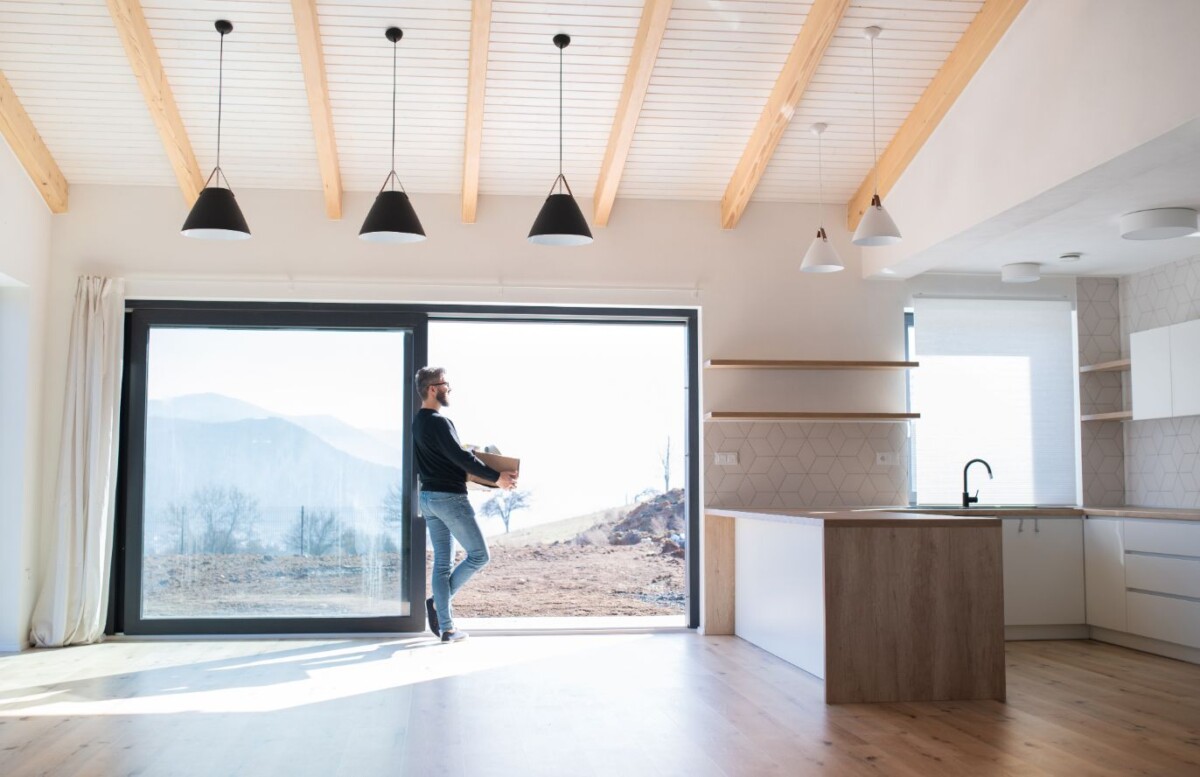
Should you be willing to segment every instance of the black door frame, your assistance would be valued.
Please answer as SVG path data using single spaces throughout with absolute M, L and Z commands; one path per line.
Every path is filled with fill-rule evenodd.
M 413 332 L 412 348 L 406 349 L 407 374 L 414 374 L 417 365 L 426 365 L 429 321 L 453 321 L 686 325 L 686 384 L 687 396 L 685 484 L 687 535 L 685 554 L 688 628 L 698 628 L 700 617 L 700 451 L 699 310 L 692 308 L 641 308 L 511 305 L 248 302 L 130 301 L 126 303 L 127 316 L 118 487 L 118 510 L 108 633 L 157 634 L 416 633 L 424 630 L 424 609 L 413 605 L 408 616 L 322 619 L 308 618 L 210 618 L 144 619 L 140 618 L 141 532 L 143 490 L 143 470 L 129 465 L 134 461 L 144 464 L 146 409 L 146 359 L 150 326 L 327 328 L 349 330 L 407 329 Z M 406 436 L 403 449 L 406 494 L 402 538 L 407 540 L 409 601 L 420 603 L 425 599 L 425 531 L 414 531 L 418 498 L 410 438 Z M 406 392 L 405 417 L 411 418 L 414 411 L 412 390 Z

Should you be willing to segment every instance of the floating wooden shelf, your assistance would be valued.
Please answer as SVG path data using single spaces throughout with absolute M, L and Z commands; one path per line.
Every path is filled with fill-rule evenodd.
M 850 360 L 783 360 L 761 359 L 711 359 L 705 361 L 704 368 L 715 369 L 770 369 L 793 370 L 895 370 L 917 368 L 920 362 L 908 361 L 872 361 Z
M 1102 372 L 1126 371 L 1131 368 L 1131 359 L 1120 359 L 1080 367 L 1079 373 Z
M 760 411 L 714 411 L 705 414 L 705 420 L 718 421 L 813 421 L 836 422 L 869 422 L 880 421 L 895 422 L 919 419 L 920 413 L 878 413 L 856 412 L 782 412 Z
M 1081 416 L 1081 420 L 1085 422 L 1092 421 L 1121 421 L 1132 420 L 1132 411 L 1122 411 L 1110 412 L 1091 414 L 1086 414 Z

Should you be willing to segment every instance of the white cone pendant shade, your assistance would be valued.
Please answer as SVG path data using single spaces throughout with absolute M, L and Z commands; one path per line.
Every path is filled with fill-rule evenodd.
M 838 254 L 828 239 L 824 229 L 820 228 L 805 255 L 800 268 L 802 272 L 811 273 L 829 273 L 843 270 L 844 266 Z
M 586 245 L 593 242 L 593 237 L 586 220 L 574 197 L 562 171 L 562 136 L 562 52 L 570 43 L 570 36 L 561 33 L 554 36 L 553 42 L 560 52 L 559 107 L 559 173 L 551 187 L 550 193 L 538 214 L 528 236 L 529 243 L 539 245 L 568 246 Z
M 218 20 L 214 25 L 220 36 L 217 142 L 216 165 L 193 205 L 181 230 L 181 235 L 191 238 L 222 240 L 244 240 L 252 237 L 249 228 L 220 165 L 221 122 L 223 94 L 223 38 L 234 29 L 228 20 Z M 222 179 L 226 181 L 226 188 L 219 185 Z
M 864 29 L 864 35 L 870 40 L 871 66 L 872 139 L 874 166 L 872 173 L 874 180 L 874 190 L 870 204 L 862 216 L 852 239 L 853 244 L 863 246 L 882 246 L 898 244 L 901 240 L 901 235 L 894 221 L 883 206 L 878 190 L 878 169 L 879 161 L 876 140 L 874 57 L 874 41 L 882 31 L 879 26 L 870 26 Z
M 878 195 L 874 195 L 869 206 L 863 214 L 853 238 L 853 244 L 865 246 L 878 246 L 893 245 L 901 242 L 901 236 L 895 223 L 884 207 Z
M 390 244 L 421 242 L 427 239 L 424 230 L 409 197 L 403 188 L 395 169 L 396 89 L 396 67 L 397 45 L 404 35 L 399 27 L 390 27 L 385 32 L 385 36 L 393 45 L 393 79 L 391 160 L 392 167 L 360 230 L 359 237 L 366 242 Z M 392 189 L 387 188 L 389 184 L 393 185 Z M 396 185 L 400 186 L 399 190 L 394 189 Z

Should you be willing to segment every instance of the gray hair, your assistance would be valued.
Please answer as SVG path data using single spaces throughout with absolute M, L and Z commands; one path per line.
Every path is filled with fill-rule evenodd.
M 423 402 L 427 397 L 428 388 L 442 380 L 446 368 L 425 366 L 419 369 L 415 377 L 416 390 L 419 397 L 419 401 Z

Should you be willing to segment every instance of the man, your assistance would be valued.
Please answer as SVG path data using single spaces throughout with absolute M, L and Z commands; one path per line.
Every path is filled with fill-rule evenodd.
M 413 424 L 415 458 L 420 479 L 420 512 L 426 520 L 433 546 L 432 597 L 426 600 L 426 608 L 431 630 L 445 642 L 455 642 L 467 638 L 467 633 L 454 627 L 451 600 L 464 583 L 490 560 L 489 551 L 467 496 L 466 481 L 467 472 L 509 490 L 516 485 L 518 472 L 497 472 L 461 446 L 453 423 L 438 411 L 448 405 L 451 388 L 443 368 L 422 367 L 416 375 L 416 391 L 422 402 Z M 466 558 L 451 571 L 453 538 L 466 550 Z

